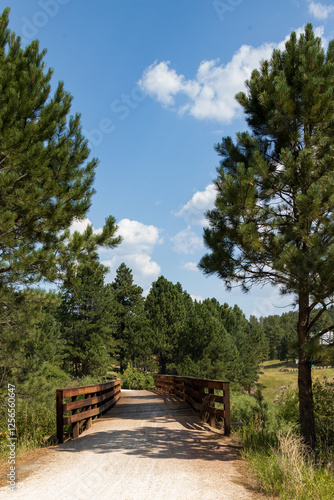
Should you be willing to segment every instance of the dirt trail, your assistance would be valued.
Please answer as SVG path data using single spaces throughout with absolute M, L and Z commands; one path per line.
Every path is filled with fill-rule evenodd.
M 94 497 L 104 500 L 200 500 L 243 500 L 263 498 L 252 486 L 243 471 L 244 465 L 230 439 L 204 425 L 187 404 L 151 391 L 122 391 L 122 396 L 116 407 L 75 440 L 50 448 L 32 461 L 18 466 L 19 479 L 15 493 L 9 492 L 4 488 L 0 489 L 1 499 L 68 500 L 80 500 Z

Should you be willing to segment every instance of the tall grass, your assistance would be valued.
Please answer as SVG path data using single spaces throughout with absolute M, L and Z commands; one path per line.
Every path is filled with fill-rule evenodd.
M 260 487 L 266 494 L 284 500 L 332 500 L 334 489 L 334 474 L 330 469 L 317 466 L 310 457 L 310 455 L 298 436 L 288 433 L 287 435 L 281 434 L 277 436 L 277 443 L 273 444 L 273 436 L 268 436 L 267 442 L 262 430 L 259 437 L 259 429 L 244 429 L 244 433 L 248 434 L 247 438 L 243 437 L 244 449 L 244 454 L 257 476 Z
M 284 500 L 292 499 L 301 500 L 332 500 L 334 496 L 334 471 L 328 462 L 326 467 L 323 460 L 315 462 L 312 453 L 303 444 L 298 434 L 298 426 L 295 422 L 295 418 L 297 400 L 290 392 L 280 406 L 264 402 L 259 390 L 255 398 L 245 394 L 240 395 L 232 393 L 231 403 L 232 423 L 236 418 L 244 421 L 244 426 L 236 432 L 236 436 L 243 444 L 243 453 L 257 476 L 260 488 L 268 495 Z M 333 457 L 333 445 L 327 441 L 325 447 L 318 451 L 318 456 Z M 324 388 L 318 389 L 318 393 L 323 397 Z M 318 416 L 323 416 L 318 409 Z M 326 406 L 328 411 L 328 398 Z M 318 435 L 321 434 L 318 428 Z

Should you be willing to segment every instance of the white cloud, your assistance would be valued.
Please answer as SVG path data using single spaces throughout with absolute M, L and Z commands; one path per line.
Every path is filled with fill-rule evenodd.
M 198 272 L 198 264 L 194 262 L 187 262 L 182 265 L 182 269 L 195 272 Z
M 144 71 L 142 78 L 138 83 L 148 94 L 156 96 L 157 100 L 165 106 L 174 104 L 174 96 L 182 92 L 192 98 L 196 96 L 200 89 L 198 83 L 193 81 L 185 81 L 185 77 L 182 75 L 178 75 L 175 70 L 169 68 L 170 61 L 163 61 L 159 63 L 156 61 L 146 69 Z
M 88 225 L 92 225 L 91 221 L 87 218 L 83 219 L 74 219 L 69 229 L 70 229 L 71 234 L 76 231 L 80 233 L 81 234 L 83 234 L 86 229 Z M 102 228 L 98 228 L 100 229 L 93 229 L 94 234 L 98 234 L 102 232 Z
M 119 248 L 123 247 L 122 252 L 129 250 L 133 251 L 135 249 L 137 253 L 150 253 L 155 245 L 162 242 L 162 238 L 160 236 L 161 230 L 152 225 L 146 225 L 138 221 L 126 219 L 122 219 L 118 224 L 118 228 L 117 235 L 121 235 L 124 239 Z
M 110 273 L 106 276 L 106 281 L 109 282 L 113 280 L 115 276 L 116 270 L 123 261 L 133 272 L 134 281 L 142 287 L 146 287 L 159 276 L 161 269 L 158 263 L 152 260 L 151 254 L 153 253 L 155 246 L 163 242 L 160 229 L 152 225 L 146 225 L 138 221 L 126 219 L 123 219 L 117 223 L 118 229 L 115 236 L 121 235 L 123 239 L 120 245 L 112 249 L 102 247 L 99 250 L 100 259 L 103 264 L 110 268 Z M 92 224 L 88 218 L 81 220 L 75 219 L 70 226 L 71 233 L 78 231 L 81 235 L 88 226 Z M 93 233 L 97 234 L 101 232 L 103 228 L 93 229 Z
M 214 204 L 217 194 L 216 188 L 214 184 L 209 184 L 204 191 L 199 191 L 195 193 L 192 197 L 175 215 L 183 217 L 188 223 L 203 226 L 207 224 L 204 214 L 207 210 L 214 208 Z
M 334 5 L 324 5 L 324 4 L 311 1 L 308 1 L 308 7 L 309 13 L 315 17 L 317 19 L 322 20 L 326 20 L 333 12 L 334 14 Z
M 204 245 L 203 243 L 203 239 L 197 235 L 192 231 L 190 225 L 186 228 L 178 233 L 173 237 L 171 239 L 173 243 L 173 249 L 176 253 L 191 254 L 198 250 L 202 249 Z
M 249 45 L 242 45 L 227 64 L 219 64 L 219 60 L 205 60 L 200 63 L 195 78 L 187 80 L 183 74 L 178 74 L 175 69 L 170 68 L 170 61 L 156 61 L 144 70 L 142 77 L 138 83 L 147 94 L 161 103 L 164 107 L 171 106 L 180 113 L 188 113 L 197 119 L 210 119 L 229 124 L 237 115 L 241 114 L 241 108 L 235 99 L 235 94 L 245 89 L 244 82 L 250 78 L 252 70 L 259 67 L 261 61 L 270 58 L 274 48 L 284 49 L 285 42 L 289 39 L 288 35 L 285 40 L 277 44 L 273 43 L 265 43 L 256 48 Z M 331 6 L 324 10 L 322 5 L 311 2 L 310 6 L 317 6 L 314 11 L 319 15 L 332 12 Z M 323 35 L 323 28 L 315 29 L 316 36 Z M 300 28 L 295 30 L 298 36 L 305 28 Z
M 205 60 L 200 63 L 195 79 L 186 80 L 183 74 L 178 75 L 175 70 L 169 67 L 170 61 L 155 62 L 144 71 L 139 84 L 147 94 L 159 101 L 164 106 L 170 106 L 175 105 L 175 97 L 182 94 L 186 101 L 176 106 L 179 112 L 186 112 L 198 119 L 211 119 L 228 123 L 237 115 L 240 107 L 234 97 L 237 92 L 244 89 L 244 81 L 249 78 L 253 69 L 258 66 L 261 60 L 270 56 L 275 45 L 267 43 L 255 48 L 244 44 L 235 54 L 231 61 L 224 65 L 219 65 L 219 60 Z
M 123 261 L 133 272 L 134 281 L 139 285 L 146 288 L 150 282 L 158 277 L 161 271 L 161 268 L 158 263 L 152 260 L 152 254 L 156 245 L 162 243 L 161 230 L 152 225 L 146 225 L 138 221 L 126 219 L 123 219 L 117 223 L 118 227 L 116 235 L 121 235 L 123 239 L 120 245 L 113 249 L 101 248 L 100 253 L 102 263 L 110 268 L 110 272 L 107 276 L 106 282 L 114 280 L 116 270 Z
M 203 297 L 196 295 L 190 294 L 191 297 L 193 301 L 202 302 L 204 301 Z

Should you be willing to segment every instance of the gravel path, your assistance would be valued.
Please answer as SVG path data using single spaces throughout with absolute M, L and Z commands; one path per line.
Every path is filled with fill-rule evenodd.
M 0 499 L 69 500 L 78 500 L 96 497 L 102 500 L 200 500 L 243 500 L 264 498 L 249 483 L 242 471 L 243 463 L 238 456 L 238 452 L 230 439 L 204 425 L 187 404 L 153 391 L 122 391 L 122 396 L 116 407 L 75 440 L 50 448 L 34 460 L 18 467 L 19 480 L 15 492 L 8 492 L 5 487 L 0 489 Z

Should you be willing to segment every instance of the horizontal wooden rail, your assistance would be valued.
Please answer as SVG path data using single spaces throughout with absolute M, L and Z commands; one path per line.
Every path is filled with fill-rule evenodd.
M 204 379 L 192 377 L 186 377 L 170 375 L 159 375 L 155 376 L 156 388 L 165 392 L 174 394 L 187 402 L 197 411 L 201 413 L 202 418 L 210 419 L 211 426 L 215 426 L 217 417 L 222 417 L 224 424 L 224 431 L 225 435 L 229 435 L 231 426 L 230 411 L 230 401 L 229 382 L 217 380 Z M 220 403 L 224 405 L 224 409 L 215 408 L 215 403 Z M 214 394 L 215 390 L 223 391 L 223 395 Z
M 92 424 L 92 420 L 96 418 L 111 407 L 115 405 L 120 396 L 121 388 L 121 379 L 116 380 L 100 384 L 60 389 L 56 390 L 57 429 L 58 444 L 63 442 L 63 426 L 67 424 L 72 424 L 72 437 L 77 438 L 82 431 L 89 428 Z M 64 399 L 70 397 L 73 401 L 64 403 Z M 64 416 L 64 413 L 71 411 L 72 414 Z M 78 399 L 78 396 L 84 396 L 84 399 Z

